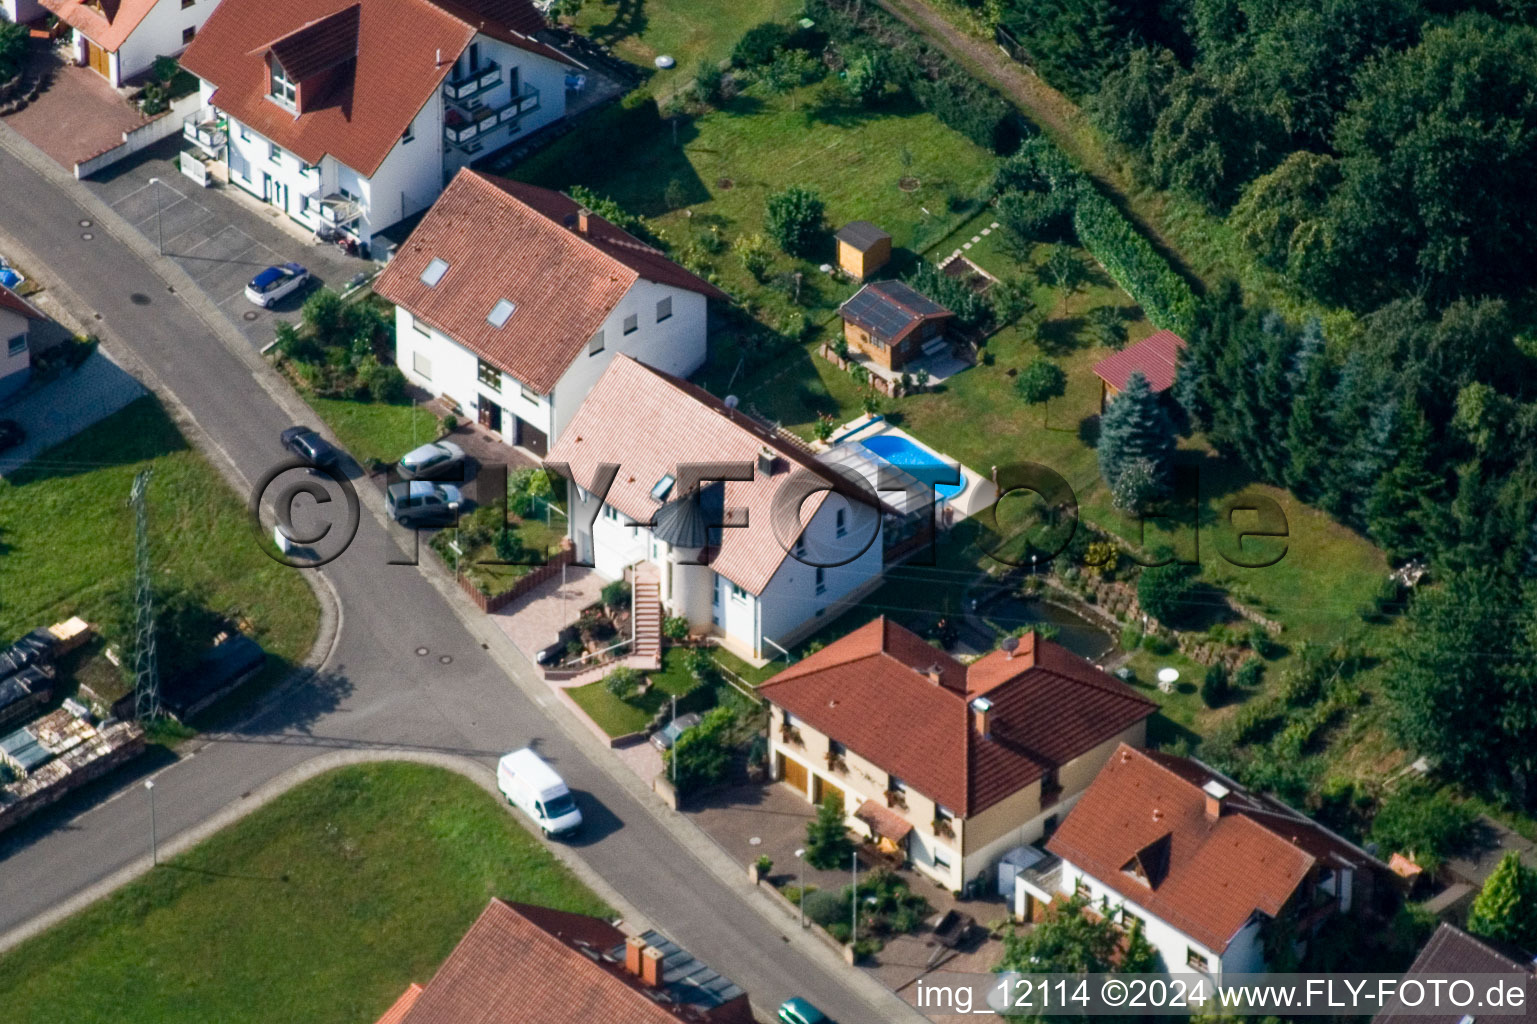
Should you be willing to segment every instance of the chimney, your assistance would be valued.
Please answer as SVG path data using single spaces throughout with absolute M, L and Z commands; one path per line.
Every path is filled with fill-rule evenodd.
M 977 735 L 983 739 L 990 739 L 990 715 L 992 708 L 992 702 L 987 697 L 977 697 L 971 704 L 974 728 Z
M 660 988 L 662 984 L 664 954 L 659 948 L 647 946 L 641 954 L 641 969 L 640 976 L 643 983 L 650 988 Z
M 639 936 L 631 936 L 626 939 L 625 962 L 625 969 L 629 974 L 639 977 L 641 973 L 642 953 L 647 947 L 645 939 Z
M 585 207 L 580 207 L 577 212 L 577 232 L 585 236 L 589 233 L 591 211 Z
M 942 666 L 938 663 L 934 663 L 928 669 L 926 673 L 930 680 L 936 685 L 940 685 L 942 681 Z
M 1215 779 L 1207 783 L 1203 788 L 1205 796 L 1205 815 L 1208 820 L 1214 821 L 1220 818 L 1225 798 L 1230 795 L 1230 790 Z
M 775 450 L 766 444 L 760 447 L 757 459 L 757 467 L 759 472 L 768 476 L 772 476 L 776 455 Z

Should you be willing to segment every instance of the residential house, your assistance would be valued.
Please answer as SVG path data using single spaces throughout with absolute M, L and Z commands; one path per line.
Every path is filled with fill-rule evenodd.
M 869 283 L 842 305 L 840 311 L 844 324 L 844 335 L 849 347 L 888 370 L 899 371 L 904 365 L 936 350 L 945 344 L 944 335 L 954 317 L 953 313 L 900 281 L 891 280 Z
M 376 291 L 397 306 L 397 363 L 411 381 L 451 402 L 507 441 L 542 457 L 571 421 L 583 399 L 618 353 L 677 376 L 692 374 L 707 358 L 708 300 L 727 298 L 715 287 L 560 193 L 462 169 L 375 282 Z
M 831 796 L 843 803 L 851 825 L 889 853 L 899 855 L 949 889 L 959 890 L 990 871 L 1005 852 L 1046 835 L 1078 799 L 1119 744 L 1141 745 L 1155 704 L 1061 646 L 1030 634 L 967 665 L 883 616 L 772 676 L 758 691 L 771 705 L 771 763 L 777 779 L 817 804 Z
M 25 385 L 30 378 L 31 359 L 29 342 L 31 323 L 44 319 L 43 315 L 28 302 L 6 286 L 0 284 L 0 399 L 10 395 Z
M 1109 400 L 1126 388 L 1128 382 L 1134 373 L 1143 373 L 1153 394 L 1166 392 L 1174 383 L 1180 353 L 1186 346 L 1186 342 L 1172 331 L 1160 330 L 1154 334 L 1117 352 L 1095 364 L 1093 371 L 1102 381 L 1101 412 Z
M 1513 982 L 1523 974 L 1531 976 L 1526 985 L 1527 1000 L 1522 1013 L 1490 1015 L 1507 1024 L 1537 1024 L 1537 1005 L 1531 1001 L 1537 990 L 1537 963 L 1518 951 L 1502 951 L 1452 925 L 1442 922 L 1432 935 L 1405 974 L 1405 980 L 1415 979 L 1452 978 L 1471 975 L 1514 975 Z M 1440 1014 L 1425 1014 L 1423 1005 L 1411 1011 L 1400 1000 L 1373 1017 L 1373 1024 L 1471 1024 L 1471 1018 L 1460 1009 L 1451 1009 Z
M 629 937 L 605 920 L 591 916 L 493 899 L 426 986 L 411 984 L 376 1024 L 519 1024 L 536 1019 L 541 1024 L 598 1024 L 621 1021 L 631 1024 L 753 1024 L 748 998 L 743 990 L 655 931 Z
M 215 0 L 41 0 L 42 6 L 72 28 L 72 53 L 77 64 L 91 67 L 117 88 L 150 71 L 157 56 L 175 57 L 189 45 L 219 3 Z
M 839 267 L 857 280 L 864 280 L 887 264 L 891 257 L 891 235 L 870 222 L 861 220 L 848 223 L 836 233 Z
M 376 233 L 430 205 L 457 169 L 565 116 L 565 73 L 577 63 L 537 37 L 545 22 L 528 0 L 223 0 L 182 56 L 182 64 L 200 78 L 204 110 L 188 117 L 187 137 L 209 156 L 227 159 L 229 180 L 314 231 L 368 244 Z
M 749 659 L 770 658 L 875 587 L 883 571 L 883 517 L 878 498 L 823 465 L 804 445 L 693 385 L 622 355 L 615 357 L 550 450 L 547 465 L 568 478 L 570 536 L 578 557 L 608 579 L 620 579 L 629 568 L 643 564 L 659 578 L 661 600 L 669 615 L 685 617 L 693 633 L 716 635 L 725 646 Z M 689 465 L 718 465 L 724 462 L 747 466 L 746 478 L 692 484 L 683 477 Z M 619 467 L 606 490 L 599 472 L 604 463 Z
M 1286 918 L 1301 948 L 1327 921 L 1339 914 L 1370 915 L 1398 897 L 1390 869 L 1365 852 L 1279 801 L 1250 791 L 1198 761 L 1121 746 L 1045 845 L 1061 861 L 1050 870 L 1022 873 L 1016 881 L 1016 913 L 1032 917 L 1031 908 L 1062 896 L 1081 895 L 1096 912 L 1115 915 L 1124 925 L 1136 917 L 1170 972 L 1200 972 L 1218 980 L 1225 973 L 1256 973 L 1266 971 L 1266 933 L 1272 922 Z

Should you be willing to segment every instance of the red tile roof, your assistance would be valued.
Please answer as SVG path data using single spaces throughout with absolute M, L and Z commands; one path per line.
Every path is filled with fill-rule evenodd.
M 1116 390 L 1124 390 L 1132 373 L 1141 371 L 1154 394 L 1167 390 L 1174 382 L 1179 353 L 1186 347 L 1186 342 L 1171 331 L 1161 330 L 1151 336 L 1107 357 L 1093 367 L 1094 372 Z
M 413 1006 L 423 991 L 422 986 L 413 982 L 390 1008 L 378 1020 L 375 1024 L 402 1024 L 405 1016 Z
M 527 0 L 222 0 L 180 58 L 184 67 L 216 87 L 212 103 L 263 136 L 313 165 L 328 154 L 366 176 L 372 176 L 451 70 L 456 59 L 478 32 L 567 65 L 576 63 L 533 36 L 544 22 Z M 334 65 L 338 44 L 344 51 L 354 38 L 357 61 L 349 74 L 313 106 L 298 115 L 270 100 L 267 55 L 276 44 L 304 70 Z M 354 30 L 346 30 L 351 17 L 358 19 Z M 332 61 L 315 61 L 315 52 Z
M 44 315 L 19 295 L 5 285 L 0 285 L 0 309 L 6 309 L 29 319 L 38 320 L 46 319 Z
M 649 523 L 661 505 L 650 493 L 663 476 L 676 474 L 681 463 L 754 462 L 765 445 L 776 453 L 772 475 L 756 470 L 752 481 L 724 481 L 725 508 L 747 510 L 747 526 L 722 528 L 720 546 L 703 556 L 713 570 L 753 594 L 760 594 L 790 554 L 776 537 L 771 514 L 775 495 L 794 470 L 809 470 L 839 489 L 844 485 L 806 450 L 742 412 L 728 409 L 721 401 L 696 386 L 649 367 L 625 355 L 617 355 L 588 394 L 573 419 L 546 455 L 546 463 L 567 463 L 571 478 L 590 491 L 600 464 L 611 463 L 621 466 L 605 500 L 622 514 L 638 522 Z M 827 497 L 821 491 L 803 503 L 802 522 L 807 522 Z
M 1256 911 L 1275 917 L 1317 863 L 1329 866 L 1382 867 L 1364 853 L 1282 803 L 1246 790 L 1198 762 L 1134 748 L 1122 744 L 1047 843 L 1047 848 L 1115 891 L 1219 954 Z M 1207 816 L 1204 786 L 1214 781 L 1229 790 L 1217 819 Z M 1126 871 L 1134 861 L 1147 868 L 1150 853 L 1156 853 L 1157 869 L 1150 887 Z
M 575 229 L 579 204 L 560 193 L 462 169 L 395 255 L 375 283 L 376 292 L 543 395 L 549 393 L 636 280 L 644 279 L 724 300 L 722 292 L 600 217 L 589 215 L 586 235 Z M 501 299 L 511 300 L 517 307 L 502 329 L 489 324 L 486 316 Z M 433 259 L 442 259 L 449 267 L 435 287 L 422 283 L 420 274 Z
M 348 7 L 302 26 L 260 49 L 269 50 L 287 75 L 296 82 L 301 82 L 358 56 L 358 35 L 361 11 L 360 4 L 354 3 Z
M 966 666 L 883 616 L 775 675 L 760 687 L 761 695 L 963 817 L 975 815 L 1150 716 L 1158 706 L 1054 642 L 1026 638 L 1012 658 L 998 650 Z M 974 735 L 969 702 L 984 694 L 992 703 L 989 739 Z M 928 675 L 937 668 L 938 684 Z
M 67 24 L 76 29 L 101 48 L 110 52 L 116 52 L 154 7 L 157 0 L 107 0 L 99 9 L 87 0 L 41 0 L 43 6 Z
M 604 955 L 625 942 L 625 935 L 604 921 L 588 916 L 493 899 L 401 1019 L 399 1024 L 569 1024 L 677 1024 L 681 1021 L 721 1024 L 743 1020 L 745 998 L 711 1010 L 689 1005 L 666 1005 L 647 995 L 640 981 Z

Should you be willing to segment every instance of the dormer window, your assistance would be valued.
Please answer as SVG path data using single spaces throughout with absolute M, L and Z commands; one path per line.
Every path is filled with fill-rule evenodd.
M 269 94 L 274 101 L 289 109 L 297 109 L 297 87 L 295 82 L 290 79 L 280 64 L 275 60 L 269 60 L 270 80 L 270 87 Z

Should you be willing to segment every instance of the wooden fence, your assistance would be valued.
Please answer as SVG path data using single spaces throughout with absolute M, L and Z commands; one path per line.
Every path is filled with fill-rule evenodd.
M 470 580 L 462 574 L 456 576 L 460 587 L 483 612 L 493 613 L 501 609 L 561 572 L 562 568 L 573 562 L 575 555 L 574 548 L 565 548 L 543 565 L 537 567 L 516 581 L 511 588 L 495 595 L 486 595 Z

